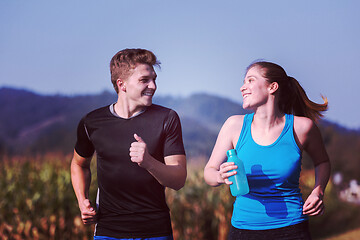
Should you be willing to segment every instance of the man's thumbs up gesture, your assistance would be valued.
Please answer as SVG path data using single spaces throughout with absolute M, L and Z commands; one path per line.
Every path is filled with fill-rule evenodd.
M 134 134 L 134 137 L 136 141 L 132 143 L 129 150 L 130 152 L 129 154 L 131 158 L 131 161 L 138 164 L 140 166 L 144 168 L 147 168 L 148 163 L 149 165 L 150 156 L 147 150 L 147 148 L 146 144 L 141 137 L 136 134 Z

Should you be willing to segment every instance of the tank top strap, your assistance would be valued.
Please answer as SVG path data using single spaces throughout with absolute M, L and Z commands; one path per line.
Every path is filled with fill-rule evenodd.
M 293 147 L 301 154 L 301 151 L 298 146 L 295 139 L 294 132 L 294 115 L 290 114 L 285 114 L 286 116 L 286 122 L 282 133 L 280 137 L 279 136 L 279 141 L 286 141 L 290 143 L 292 143 Z
M 235 149 L 238 151 L 244 143 L 247 137 L 251 136 L 251 126 L 254 114 L 255 113 L 250 113 L 252 114 L 247 114 L 244 116 L 243 123 L 240 135 Z
M 287 131 L 290 129 L 292 130 L 293 129 L 294 115 L 289 114 L 285 114 L 286 118 L 286 122 L 285 127 Z
M 293 123 L 293 115 L 285 114 L 285 124 L 281 133 L 277 140 L 272 144 L 270 145 L 275 145 L 279 142 L 284 140 L 285 139 L 290 139 L 294 136 L 292 135 Z
M 285 114 L 285 124 L 280 136 L 279 135 L 279 140 L 286 136 L 290 134 L 289 138 L 290 136 L 291 138 L 291 134 L 293 127 L 293 115 L 287 114 Z

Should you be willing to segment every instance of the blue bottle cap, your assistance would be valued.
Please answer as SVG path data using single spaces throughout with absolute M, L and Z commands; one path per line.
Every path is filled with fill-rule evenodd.
M 227 155 L 228 157 L 232 156 L 236 156 L 237 154 L 235 149 L 231 149 L 227 151 Z

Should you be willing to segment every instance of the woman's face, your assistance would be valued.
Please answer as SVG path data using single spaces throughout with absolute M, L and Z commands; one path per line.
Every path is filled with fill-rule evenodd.
M 243 86 L 240 89 L 243 99 L 243 109 L 254 109 L 258 107 L 267 103 L 269 95 L 270 95 L 269 90 L 269 83 L 263 76 L 263 69 L 257 66 L 252 66 L 248 71 L 245 77 Z

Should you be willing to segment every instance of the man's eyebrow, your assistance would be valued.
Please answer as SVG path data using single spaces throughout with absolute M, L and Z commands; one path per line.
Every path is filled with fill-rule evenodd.
M 157 78 L 157 74 L 155 73 L 154 75 L 150 73 L 151 74 L 145 74 L 140 77 L 143 78 L 152 78 L 156 79 Z

